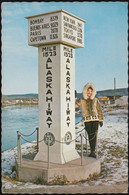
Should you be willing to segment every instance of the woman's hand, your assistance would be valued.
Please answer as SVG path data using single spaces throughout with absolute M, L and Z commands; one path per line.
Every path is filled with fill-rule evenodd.
M 104 126 L 103 125 L 103 122 L 99 122 L 100 127 Z

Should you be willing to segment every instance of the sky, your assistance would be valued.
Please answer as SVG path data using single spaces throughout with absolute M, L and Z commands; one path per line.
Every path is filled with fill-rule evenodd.
M 84 48 L 79 48 L 75 49 L 75 88 L 79 94 L 81 93 L 85 84 L 90 82 L 94 84 L 97 91 L 109 89 L 114 89 L 114 78 L 116 78 L 116 88 L 124 88 L 128 87 L 128 6 L 127 2 L 77 2 L 79 1 L 71 2 L 27 2 L 4 2 L 1 4 L 2 28 L 2 86 L 1 90 L 3 95 L 18 94 L 38 93 L 38 47 L 33 47 L 28 45 L 28 22 L 25 17 L 34 15 L 58 10 L 62 9 L 86 21 L 84 25 Z

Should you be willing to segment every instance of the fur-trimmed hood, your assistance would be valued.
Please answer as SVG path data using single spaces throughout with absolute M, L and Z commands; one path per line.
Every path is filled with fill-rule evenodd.
M 84 86 L 83 91 L 83 97 L 84 99 L 88 99 L 87 93 L 87 89 L 90 87 L 93 89 L 92 94 L 90 98 L 91 99 L 93 99 L 94 98 L 96 94 L 96 90 L 94 85 L 92 83 L 88 83 Z

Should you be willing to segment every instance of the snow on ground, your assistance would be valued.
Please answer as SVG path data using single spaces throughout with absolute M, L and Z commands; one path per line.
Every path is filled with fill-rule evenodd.
M 118 182 L 123 182 L 128 181 L 128 110 L 126 109 L 120 109 L 116 110 L 113 110 L 109 112 L 105 112 L 104 115 L 104 122 L 102 127 L 99 127 L 98 134 L 98 152 L 99 158 L 101 162 L 101 166 L 102 170 L 101 174 L 98 178 L 94 180 L 90 180 L 90 185 L 97 185 L 103 183 L 110 184 L 114 184 Z M 76 131 L 78 131 L 82 129 L 82 125 L 81 127 L 78 123 Z M 83 185 L 88 185 L 89 181 L 88 181 Z
M 115 100 L 115 104 L 119 106 L 122 105 L 120 106 L 128 105 L 128 96 L 123 96 Z
M 17 158 L 17 147 L 10 149 L 3 152 L 2 153 L 2 173 L 11 177 L 12 179 L 15 175 L 15 171 L 13 171 L 13 169 L 15 165 L 15 158 Z M 33 153 L 35 151 L 34 146 L 34 144 L 32 143 L 28 143 L 24 144 L 20 147 L 22 147 L 22 154 L 24 155 L 28 153 Z
M 128 110 L 126 109 L 119 109 L 117 110 L 113 110 L 108 112 L 104 112 L 104 123 L 102 127 L 99 127 L 98 136 L 98 152 L 99 158 L 101 162 L 101 173 L 99 177 L 80 183 L 80 185 L 90 185 L 111 184 L 115 184 L 121 182 L 127 182 L 128 180 Z M 16 173 L 14 168 L 15 164 L 15 159 L 17 156 L 17 147 L 15 147 L 2 153 L 2 173 L 4 174 L 2 180 L 3 178 L 3 188 L 9 189 L 10 188 L 37 188 L 42 186 L 43 185 L 38 185 L 27 182 L 28 183 L 19 182 L 15 180 L 12 181 L 10 178 L 15 178 L 15 173 Z M 32 153 L 36 152 L 35 144 L 33 143 L 27 143 L 22 145 L 22 154 Z M 81 133 L 79 133 L 84 127 L 82 122 L 81 122 L 76 125 L 76 136 L 77 136 Z M 76 143 L 80 143 L 80 136 L 77 139 L 79 142 Z M 72 185 L 66 185 L 66 187 L 70 187 Z M 83 140 L 85 144 L 85 137 Z M 85 135 L 83 130 L 82 133 Z

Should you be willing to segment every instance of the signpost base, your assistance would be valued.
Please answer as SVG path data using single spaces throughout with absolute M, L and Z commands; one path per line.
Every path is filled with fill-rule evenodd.
M 36 182 L 37 179 L 40 179 L 41 182 L 49 183 L 53 184 L 57 177 L 58 178 L 63 178 L 69 182 L 69 183 L 76 182 L 83 180 L 83 181 L 89 178 L 90 177 L 91 178 L 95 176 L 99 175 L 100 171 L 101 171 L 100 160 L 94 159 L 96 158 L 91 158 L 84 156 L 83 161 L 83 165 L 81 165 L 81 158 L 71 161 L 62 165 L 60 164 L 50 163 L 49 168 L 48 167 L 48 163 L 46 162 L 36 161 L 27 159 L 23 159 L 22 166 L 20 166 L 20 163 L 18 159 L 16 160 L 17 164 L 17 173 L 18 179 L 19 181 L 32 182 Z
M 73 150 L 68 152 L 62 153 L 64 152 L 58 153 L 56 151 L 51 153 L 51 149 L 50 147 L 49 161 L 53 163 L 62 164 L 66 163 L 73 160 L 80 158 L 80 157 L 76 151 L 77 150 Z M 47 162 L 48 160 L 48 156 L 47 152 L 43 152 L 45 151 L 38 153 L 34 159 L 34 161 L 40 161 Z

